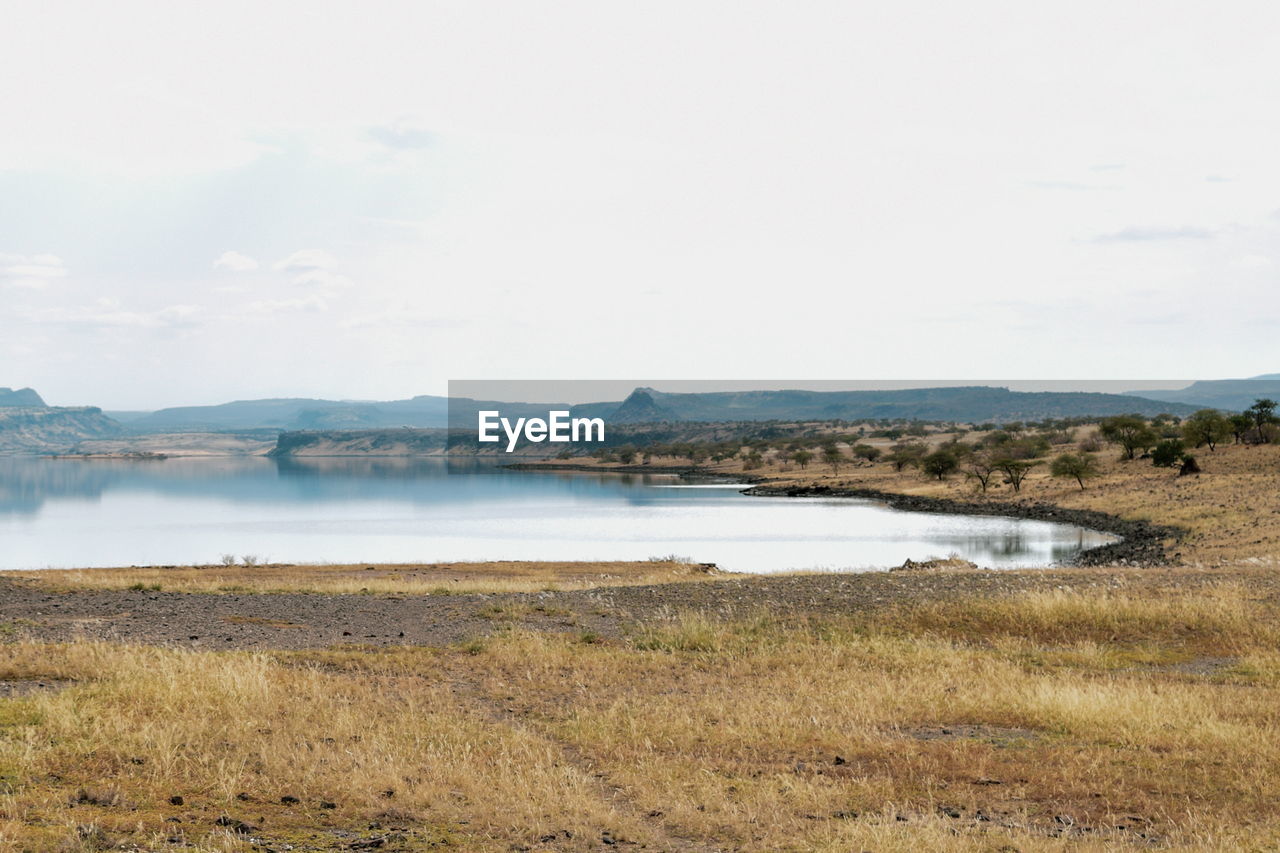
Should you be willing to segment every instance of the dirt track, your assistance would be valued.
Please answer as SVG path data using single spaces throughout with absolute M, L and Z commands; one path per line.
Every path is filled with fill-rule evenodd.
M 1280 575 L 1266 570 L 1206 570 L 1149 568 L 844 574 L 745 579 L 525 594 L 396 596 L 292 594 L 207 594 L 125 590 L 53 592 L 26 581 L 0 580 L 0 625 L 3 635 L 53 641 L 82 638 L 215 649 L 326 647 L 345 644 L 442 646 L 481 637 L 511 623 L 535 630 L 619 635 L 643 622 L 666 619 L 681 611 L 696 610 L 724 616 L 747 616 L 762 612 L 778 615 L 818 615 L 864 612 L 896 604 L 968 596 L 1001 596 L 1024 590 L 1102 587 L 1121 589 L 1192 587 L 1221 582 L 1244 582 L 1261 598 L 1280 599 Z

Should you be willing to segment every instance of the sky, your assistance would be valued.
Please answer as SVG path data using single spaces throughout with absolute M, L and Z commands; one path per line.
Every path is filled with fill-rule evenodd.
M 444 392 L 449 379 L 769 379 L 1095 379 L 1253 376 L 1280 368 L 1280 7 L 1267 3 L 784 2 L 384 3 L 40 3 L 0 1 L 0 386 L 34 386 L 52 404 L 144 409 L 271 396 L 385 399 Z

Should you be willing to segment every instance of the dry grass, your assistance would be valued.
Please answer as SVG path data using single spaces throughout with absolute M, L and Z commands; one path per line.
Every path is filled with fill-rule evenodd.
M 0 578 L 16 578 L 54 590 L 99 589 L 132 589 L 196 593 L 273 593 L 445 595 L 471 593 L 512 593 L 709 580 L 721 574 L 698 564 L 665 559 L 639 562 L 556 562 L 510 561 L 481 563 L 310 565 L 285 564 L 212 566 L 144 567 L 0 572 Z
M 1164 847 L 1175 849 L 1265 849 L 1280 844 L 1280 617 L 1243 587 L 1224 585 L 1148 598 L 1132 592 L 1036 593 L 1010 599 L 900 605 L 858 617 L 783 622 L 769 616 L 727 622 L 699 613 L 681 614 L 624 640 L 510 631 L 464 648 L 221 654 L 94 644 L 0 646 L 0 678 L 72 679 L 71 688 L 0 701 L 0 848 L 95 850 L 116 844 L 202 850 L 249 849 L 251 836 L 274 849 L 341 849 L 382 839 L 383 849 L 584 850 L 633 842 L 660 850 L 1077 850 Z M 257 827 L 246 834 L 214 824 L 222 815 Z

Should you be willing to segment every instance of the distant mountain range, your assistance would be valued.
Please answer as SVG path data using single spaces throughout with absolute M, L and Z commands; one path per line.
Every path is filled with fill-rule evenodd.
M 1250 406 L 1258 398 L 1280 399 L 1280 374 L 1266 374 L 1248 379 L 1209 380 L 1195 382 L 1183 389 L 1138 390 L 1127 392 L 1128 394 L 1149 399 L 1182 403 L 1200 408 L 1213 408 L 1240 411 Z
M 1081 392 L 1019 392 L 1000 387 L 971 386 L 936 388 L 824 392 L 797 390 L 693 393 L 668 394 L 652 388 L 638 388 L 622 403 L 598 403 L 572 407 L 575 415 L 605 417 L 608 422 L 629 423 L 660 421 L 707 422 L 785 420 L 839 420 L 910 419 L 977 423 L 1023 421 L 1056 418 L 1136 413 L 1151 416 L 1164 412 L 1183 415 L 1193 410 L 1188 406 L 1113 394 Z
M 447 420 L 448 398 L 433 396 L 419 396 L 410 399 L 379 402 L 344 401 L 304 398 L 280 398 L 238 401 L 217 405 L 168 408 L 149 413 L 120 413 L 121 419 L 132 432 L 247 430 L 269 428 L 293 430 L 340 430 L 383 428 L 400 426 L 443 427 Z
M 0 452 L 64 452 L 83 439 L 175 433 L 258 433 L 257 437 L 272 437 L 279 431 L 327 432 L 411 428 L 474 428 L 479 409 L 498 409 L 507 417 L 544 416 L 549 409 L 567 409 L 579 417 L 601 417 L 614 424 L 776 421 L 909 419 L 978 423 L 1038 420 L 1069 417 L 1103 417 L 1122 413 L 1186 415 L 1203 406 L 1240 410 L 1262 395 L 1280 399 L 1280 373 L 1247 380 L 1200 381 L 1178 391 L 1158 390 L 1114 394 L 1079 392 L 1020 392 L 1001 387 L 979 386 L 887 390 L 833 391 L 778 390 L 693 393 L 668 393 L 652 388 L 636 388 L 625 400 L 574 405 L 559 403 L 498 402 L 425 395 L 393 401 L 345 401 L 308 398 L 279 398 L 237 401 L 218 405 L 167 408 L 151 412 L 102 412 L 95 408 L 49 407 L 35 390 L 0 388 Z

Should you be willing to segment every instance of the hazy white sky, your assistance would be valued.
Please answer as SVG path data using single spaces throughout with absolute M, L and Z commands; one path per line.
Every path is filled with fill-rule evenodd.
M 906 378 L 1224 377 L 1280 371 L 1280 8 L 1273 3 L 756 3 L 257 3 L 0 3 L 0 385 L 37 387 L 51 403 L 143 408 L 273 395 L 384 398 L 443 392 L 447 378 Z

